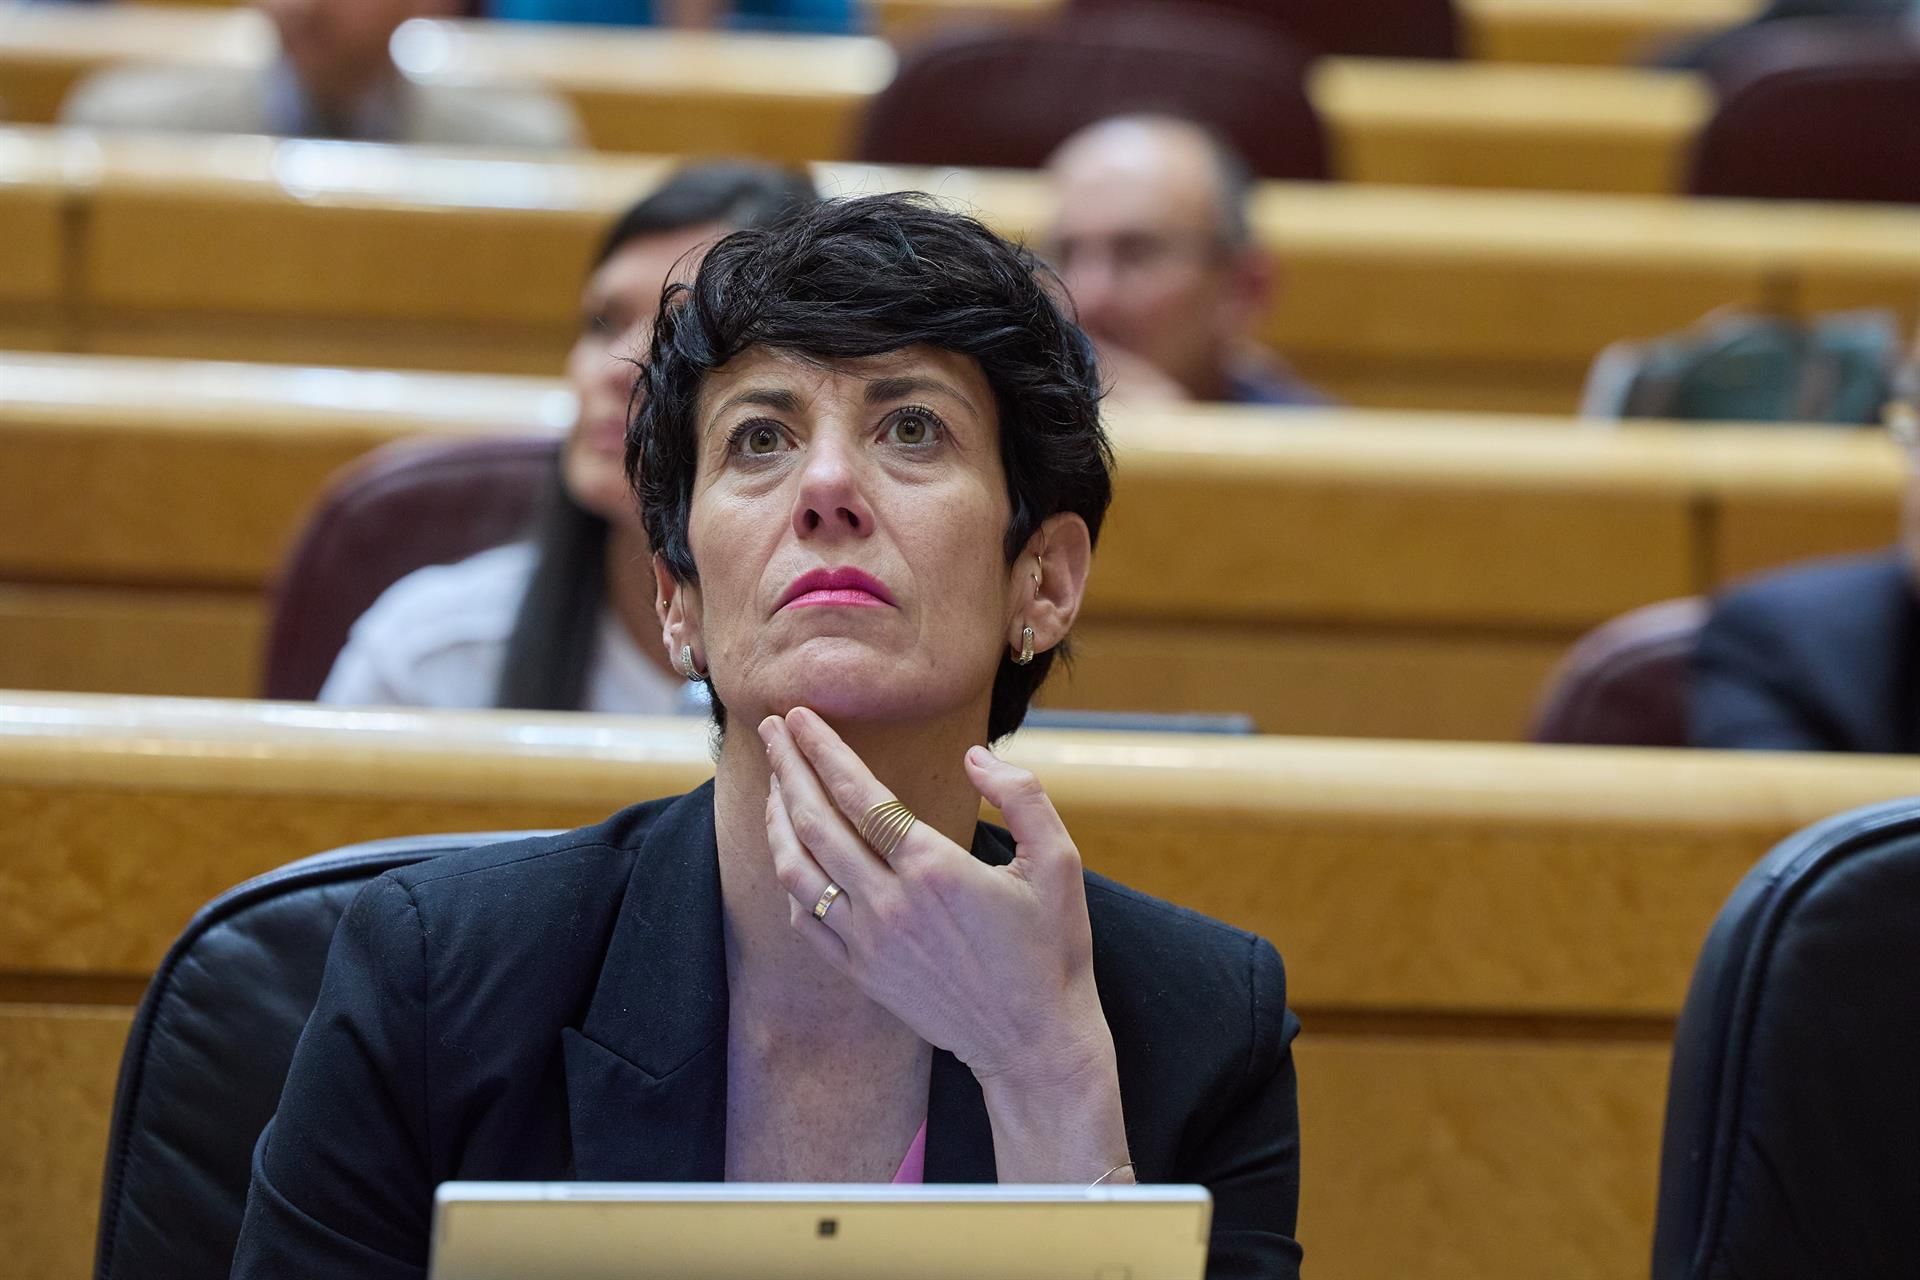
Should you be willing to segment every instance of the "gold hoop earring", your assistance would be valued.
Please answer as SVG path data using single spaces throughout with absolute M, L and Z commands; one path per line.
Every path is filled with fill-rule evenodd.
M 1025 666 L 1033 661 L 1034 653 L 1033 645 L 1034 633 L 1032 626 L 1023 626 L 1021 636 L 1021 651 L 1013 660 L 1016 665 Z
M 699 682 L 707 679 L 708 673 L 697 668 L 694 661 L 691 644 L 682 646 L 680 653 L 680 672 L 690 682 Z

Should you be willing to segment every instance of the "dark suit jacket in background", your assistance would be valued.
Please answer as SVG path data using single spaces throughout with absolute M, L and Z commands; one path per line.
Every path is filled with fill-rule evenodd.
M 260 1139 L 233 1275 L 255 1280 L 313 1277 L 419 1280 L 427 1259 L 433 1188 L 444 1179 L 714 1181 L 724 1178 L 728 1001 L 711 783 L 683 797 L 635 806 L 594 827 L 539 841 L 490 846 L 388 873 L 361 892 L 336 933 L 319 999 L 298 1047 L 277 1114 Z M 1129 1143 L 1141 1182 L 1201 1182 L 1215 1197 L 1209 1280 L 1297 1276 L 1298 1122 L 1290 1044 L 1296 1030 L 1278 954 L 1261 939 L 1088 874 L 1096 978 L 1116 1046 Z M 979 1083 L 951 1053 L 933 1054 L 925 1166 L 927 1183 L 995 1181 L 991 1131 Z M 981 825 L 973 852 L 1002 865 L 1013 855 L 1005 832 Z
M 1916 644 L 1920 642 L 1920 614 L 1902 558 L 1895 551 L 1818 561 L 1749 580 L 1717 599 L 1694 656 L 1691 726 L 1693 744 L 1701 747 L 1889 753 L 1920 752 L 1920 687 L 1916 687 Z

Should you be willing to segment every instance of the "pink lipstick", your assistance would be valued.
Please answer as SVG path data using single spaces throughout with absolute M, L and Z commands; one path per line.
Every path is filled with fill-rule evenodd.
M 831 569 L 816 569 L 803 574 L 788 587 L 781 598 L 778 608 L 828 606 L 855 607 L 893 606 L 895 601 L 883 582 L 871 575 L 851 566 Z

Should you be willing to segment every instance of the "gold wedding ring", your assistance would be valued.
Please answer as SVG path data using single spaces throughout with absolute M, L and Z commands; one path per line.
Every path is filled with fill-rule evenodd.
M 884 861 L 889 860 L 917 821 L 913 813 L 898 799 L 890 799 L 874 805 L 866 813 L 861 821 L 859 831 L 863 840 Z
M 812 909 L 812 914 L 816 920 L 824 923 L 827 912 L 833 904 L 842 894 L 842 889 L 830 880 Z

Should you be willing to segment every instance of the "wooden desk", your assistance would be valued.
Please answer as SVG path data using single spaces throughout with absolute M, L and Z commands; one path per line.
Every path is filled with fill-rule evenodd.
M 1478 59 L 1529 63 L 1615 65 L 1629 62 L 1658 44 L 1744 21 L 1760 7 L 1753 0 L 1462 0 L 1459 6 L 1470 53 Z M 868 23 L 876 33 L 898 45 L 957 22 L 1012 22 L 1047 16 L 1059 10 L 1058 0 L 869 0 Z M 202 5 L 231 5 L 237 0 L 167 0 Z
M 410 436 L 563 431 L 574 413 L 571 394 L 547 380 L 59 356 L 0 357 L 0 469 L 5 495 L 0 534 L 0 686 L 242 694 L 256 692 L 264 643 L 263 590 L 281 554 L 329 474 L 383 443 Z
M 1071 671 L 1048 689 L 1052 703 L 1122 709 L 1250 711 L 1266 730 L 1376 736 L 1504 739 L 1519 736 L 1546 672 L 1581 631 L 1637 604 L 1707 590 L 1737 573 L 1821 552 L 1889 543 L 1902 468 L 1897 449 L 1879 434 L 1771 428 L 1578 429 L 1566 420 L 1348 411 L 1286 414 L 1216 407 L 1112 416 L 1121 467 Z M 559 428 L 571 414 L 559 383 L 66 357 L 15 357 L 0 371 L 0 686 L 245 696 L 256 690 L 266 583 L 329 472 L 363 451 L 403 436 Z
M 1326 1277 L 1421 1276 L 1439 1280 L 1628 1274 L 1643 1263 L 1650 1233 L 1668 1038 L 1700 940 L 1728 890 L 1772 841 L 1831 812 L 1913 790 L 1912 761 L 1541 748 L 1031 734 L 1009 753 L 1040 773 L 1093 868 L 1274 937 L 1284 953 L 1305 1032 L 1299 1046 L 1305 1157 L 1302 1237 Z M 556 716 L 345 713 L 282 705 L 11 696 L 0 704 L 0 992 L 0 1061 L 11 1069 L 0 1113 L 0 1224 L 30 1274 L 73 1273 L 85 1259 L 120 1009 L 193 908 L 239 878 L 324 847 L 397 832 L 565 825 L 692 784 L 710 768 L 701 725 Z
M 51 130 L 1 132 L 0 166 L 63 174 L 73 340 L 87 349 L 120 353 L 546 373 L 559 367 L 570 340 L 579 279 L 604 221 L 659 180 L 670 161 L 623 157 L 516 159 L 258 139 L 93 140 Z M 1591 356 L 1611 341 L 1681 329 L 1715 306 L 1890 307 L 1910 322 L 1920 301 L 1920 214 L 1905 209 L 1311 184 L 1266 184 L 1255 199 L 1254 226 L 1283 262 L 1282 290 L 1263 334 L 1307 375 L 1355 404 L 1571 412 Z M 923 187 L 979 212 L 1008 234 L 1035 234 L 1050 217 L 1046 185 L 1032 174 L 818 166 L 818 180 L 829 193 Z
M 72 193 L 63 179 L 57 155 L 30 138 L 22 140 L 0 129 L 0 347 L 15 349 L 56 349 L 69 339 L 66 305 L 69 242 L 64 218 Z
M 465 22 L 419 24 L 396 36 L 396 59 L 423 81 L 536 83 L 571 100 L 596 148 L 668 154 L 750 154 L 795 163 L 849 156 L 866 101 L 892 78 L 896 58 L 885 42 L 865 37 L 785 37 Z M 1640 192 L 1672 191 L 1685 146 L 1711 108 L 1707 92 L 1693 76 L 1626 68 L 1538 68 L 1461 62 L 1331 59 L 1315 74 L 1309 88 L 1333 135 L 1337 173 L 1348 181 Z M 0 17 L 0 89 L 16 121 L 51 122 L 67 89 L 87 72 L 133 58 L 225 67 L 258 65 L 271 55 L 272 39 L 264 19 L 252 11 L 153 7 L 101 11 L 33 5 Z

